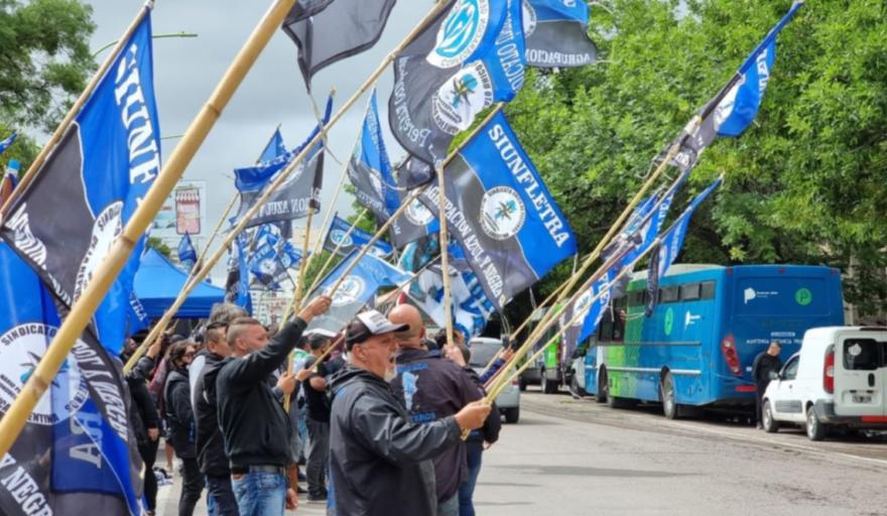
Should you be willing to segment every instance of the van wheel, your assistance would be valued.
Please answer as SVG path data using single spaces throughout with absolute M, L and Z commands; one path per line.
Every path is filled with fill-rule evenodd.
M 558 387 L 557 383 L 552 381 L 547 378 L 546 371 L 542 369 L 541 373 L 540 384 L 541 389 L 544 394 L 552 394 L 557 392 Z
M 608 397 L 607 394 L 607 376 L 606 369 L 600 369 L 598 375 L 598 380 L 597 393 L 594 400 L 598 403 L 605 403 Z
M 660 389 L 663 411 L 666 418 L 673 420 L 679 418 L 679 408 L 675 400 L 674 383 L 672 375 L 666 372 L 661 382 Z
M 520 407 L 511 407 L 504 410 L 505 422 L 509 424 L 514 424 L 518 423 L 520 412 Z
M 779 428 L 779 423 L 775 420 L 771 404 L 769 400 L 766 400 L 762 408 L 762 425 L 765 432 L 770 433 L 774 433 L 778 432 Z
M 824 439 L 826 434 L 826 425 L 821 422 L 816 414 L 814 407 L 812 405 L 807 408 L 806 428 L 806 432 L 809 439 L 813 441 L 820 441 Z

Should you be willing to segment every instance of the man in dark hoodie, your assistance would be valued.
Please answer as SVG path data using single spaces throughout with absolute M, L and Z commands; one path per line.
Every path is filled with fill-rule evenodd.
M 158 449 L 160 430 L 160 417 L 156 409 L 155 403 L 148 390 L 147 379 L 154 367 L 154 358 L 159 354 L 161 341 L 158 339 L 139 360 L 136 365 L 125 378 L 133 401 L 130 419 L 137 440 L 139 452 L 144 464 L 144 494 L 148 510 L 148 515 L 153 516 L 155 510 L 158 487 L 157 481 L 153 469 Z M 134 348 L 129 348 L 121 358 L 125 364 L 131 356 Z
M 216 403 L 216 378 L 225 358 L 231 354 L 226 341 L 226 323 L 216 322 L 207 326 L 205 338 L 208 352 L 205 356 L 204 365 L 194 385 L 195 401 L 194 410 L 196 425 L 196 444 L 200 471 L 205 475 L 208 489 L 208 497 L 213 500 L 216 516 L 240 516 L 230 477 L 231 473 L 224 447 L 224 440 L 218 422 Z
M 395 376 L 394 361 L 397 345 L 393 332 L 408 330 L 407 324 L 392 324 L 379 312 L 371 310 L 358 315 L 348 326 L 346 332 L 346 349 L 349 354 L 349 365 L 334 375 L 332 379 L 330 482 L 328 513 L 339 516 L 435 515 L 437 506 L 432 458 L 460 444 L 462 432 L 481 427 L 490 412 L 490 406 L 480 402 L 470 403 L 455 414 L 424 424 L 414 423 L 402 402 L 398 400 L 387 381 Z
M 167 364 L 170 369 L 164 388 L 164 404 L 170 431 L 170 440 L 173 444 L 176 455 L 183 461 L 183 485 L 178 510 L 178 516 L 191 516 L 203 490 L 205 482 L 198 465 L 194 440 L 194 419 L 190 396 L 190 387 L 188 375 L 188 366 L 194 356 L 194 344 L 186 340 L 173 345 L 169 354 Z
M 219 421 L 224 437 L 226 454 L 231 464 L 233 490 L 242 516 L 279 516 L 283 514 L 285 505 L 295 509 L 298 502 L 295 486 L 287 486 L 286 470 L 289 463 L 290 449 L 290 421 L 268 380 L 270 375 L 281 366 L 298 343 L 307 325 L 314 317 L 327 312 L 331 301 L 328 296 L 318 296 L 292 320 L 285 325 L 270 342 L 265 327 L 256 319 L 240 318 L 232 321 L 227 330 L 228 343 L 233 356 L 225 360 L 217 375 L 216 388 Z M 289 378 L 295 388 L 295 378 L 289 373 Z
M 475 381 L 458 365 L 436 353 L 427 351 L 421 344 L 426 335 L 420 312 L 413 305 L 403 304 L 395 307 L 389 314 L 389 320 L 394 324 L 402 323 L 408 325 L 408 329 L 395 333 L 399 349 L 396 357 L 397 376 L 391 383 L 393 391 L 405 404 L 413 421 L 417 423 L 425 423 L 445 418 L 454 414 L 470 402 L 480 400 L 483 396 Z M 457 516 L 459 512 L 459 486 L 468 479 L 468 472 L 466 449 L 463 443 L 459 444 L 434 458 L 434 465 L 439 516 Z

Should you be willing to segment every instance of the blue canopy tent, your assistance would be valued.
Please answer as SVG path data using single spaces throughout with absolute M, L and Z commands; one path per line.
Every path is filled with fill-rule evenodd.
M 142 258 L 140 266 L 134 281 L 134 290 L 150 318 L 158 320 L 174 302 L 177 296 L 182 289 L 187 279 L 187 274 L 176 267 L 165 257 L 153 248 L 148 248 Z M 208 318 L 213 305 L 224 301 L 225 290 L 202 281 L 190 294 L 177 312 L 176 317 L 181 318 Z

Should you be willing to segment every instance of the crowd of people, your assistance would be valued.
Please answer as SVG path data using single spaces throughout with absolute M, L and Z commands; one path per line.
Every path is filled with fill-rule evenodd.
M 131 418 L 145 470 L 145 499 L 150 515 L 156 512 L 158 485 L 178 472 L 182 479 L 178 515 L 191 516 L 205 490 L 209 516 L 254 516 L 281 515 L 298 507 L 299 494 L 307 495 L 308 502 L 325 502 L 329 516 L 392 514 L 463 516 L 474 515 L 473 496 L 484 451 L 499 439 L 500 417 L 497 407 L 484 402 L 484 383 L 510 358 L 505 350 L 481 378 L 468 364 L 471 352 L 456 332 L 457 340 L 448 344 L 444 331 L 429 339 L 419 311 L 411 305 L 397 305 L 386 316 L 374 309 L 358 314 L 339 336 L 306 329 L 313 318 L 329 310 L 330 297 L 319 296 L 279 329 L 268 328 L 234 304 L 221 304 L 214 307 L 209 319 L 189 337 L 166 334 L 151 345 L 126 376 L 132 399 Z M 163 440 L 167 467 L 154 466 Z M 129 358 L 138 345 L 130 340 L 122 358 Z M 174 470 L 174 457 L 181 465 Z

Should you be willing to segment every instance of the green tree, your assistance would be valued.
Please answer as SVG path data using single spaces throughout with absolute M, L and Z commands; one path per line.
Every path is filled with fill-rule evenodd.
M 674 207 L 677 213 L 687 200 L 723 172 L 726 184 L 695 215 L 681 261 L 726 264 L 757 263 L 822 263 L 847 271 L 852 261 L 854 275 L 845 279 L 845 297 L 868 313 L 887 307 L 887 282 L 885 278 L 887 234 L 887 180 L 887 13 L 884 3 L 872 0 L 810 0 L 778 38 L 776 60 L 763 104 L 755 122 L 739 139 L 720 139 L 707 150 Z M 592 36 L 598 44 L 602 61 L 596 65 L 554 74 L 532 73 L 518 99 L 507 107 L 508 117 L 578 235 L 584 253 L 593 247 L 640 185 L 653 157 L 675 137 L 699 108 L 714 95 L 790 5 L 790 0 L 613 0 L 612 14 L 592 7 Z M 564 264 L 535 289 L 539 301 L 568 275 L 571 265 Z M 529 311 L 521 299 L 510 312 Z
M 85 87 L 89 72 L 94 69 L 94 62 L 88 46 L 89 38 L 95 27 L 91 19 L 91 8 L 78 0 L 32 0 L 25 2 L 14 0 L 0 0 L 0 120 L 5 125 L 20 128 L 38 126 L 48 131 L 52 131 L 68 109 L 73 100 Z
M 154 249 L 164 256 L 171 259 L 172 257 L 172 249 L 166 244 L 158 237 L 149 237 L 146 243 L 147 247 Z

